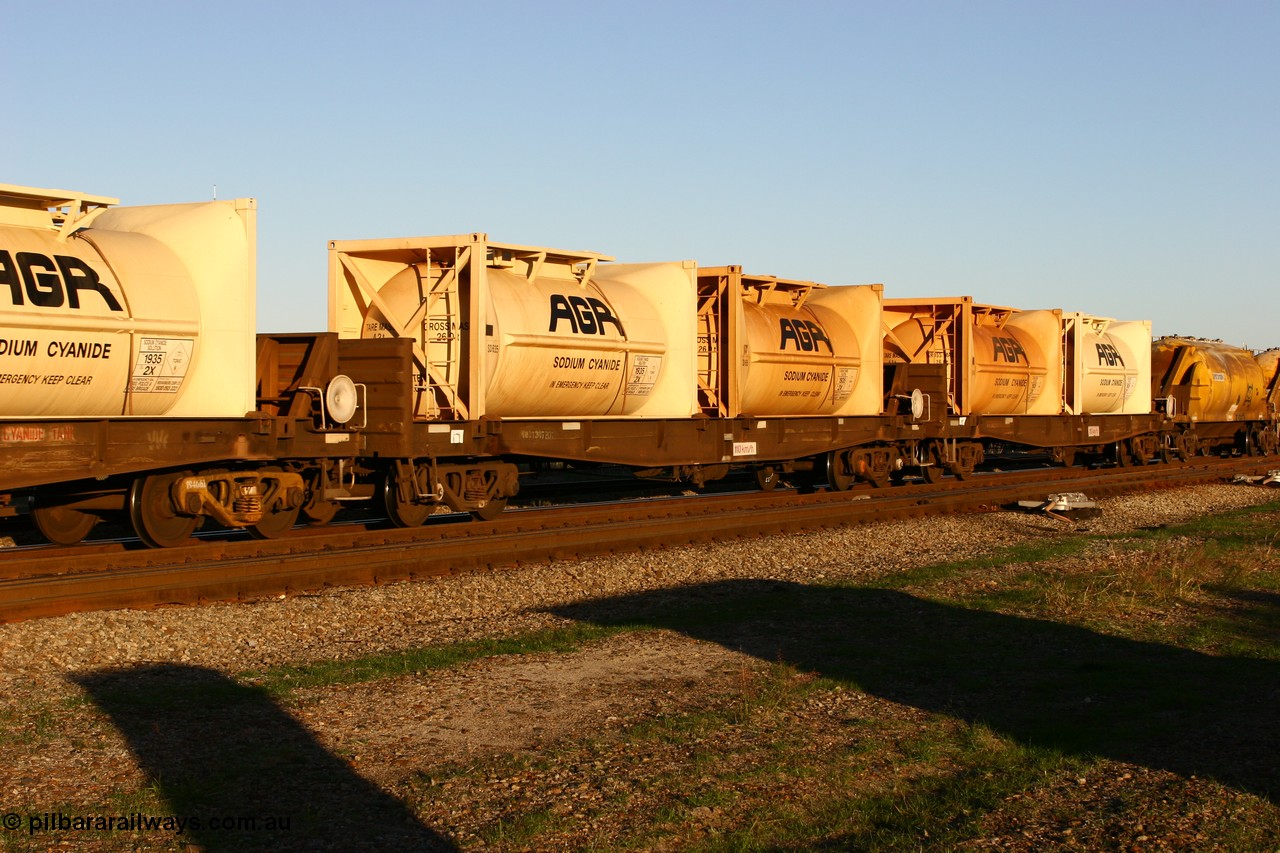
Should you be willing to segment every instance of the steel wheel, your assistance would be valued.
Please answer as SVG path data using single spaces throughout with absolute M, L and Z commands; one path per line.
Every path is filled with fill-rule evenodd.
M 50 543 L 61 545 L 71 545 L 82 541 L 92 530 L 99 520 L 98 516 L 65 506 L 53 505 L 49 506 L 36 506 L 31 513 L 36 528 Z
M 1277 442 L 1276 435 L 1272 429 L 1264 427 L 1258 433 L 1258 437 L 1259 445 L 1262 455 L 1271 455 L 1276 452 L 1277 446 Z
M 432 505 L 415 503 L 411 497 L 417 493 L 416 483 L 404 483 L 410 496 L 407 500 L 401 495 L 401 479 L 396 473 L 396 468 L 388 471 L 383 484 L 383 493 L 384 505 L 390 521 L 397 527 L 412 527 L 421 526 L 432 513 Z
M 919 466 L 920 476 L 926 484 L 935 484 L 941 482 L 946 472 L 945 466 L 941 464 L 938 449 L 932 445 L 927 445 L 917 451 L 917 456 L 923 461 Z
M 1262 442 L 1262 433 L 1258 428 L 1254 427 L 1249 430 L 1246 438 L 1247 450 L 1247 455 L 1252 456 L 1257 456 L 1262 455 L 1266 452 L 1263 447 Z
M 771 491 L 775 489 L 778 484 L 779 478 L 776 469 L 770 466 L 767 466 L 756 469 L 755 476 L 758 488 L 763 491 Z
M 306 523 L 313 526 L 320 526 L 327 525 L 336 515 L 338 511 L 338 505 L 328 501 L 315 501 L 304 506 L 301 513 Z
M 1127 442 L 1122 441 L 1118 441 L 1113 444 L 1114 456 L 1114 460 L 1117 467 L 1129 467 L 1133 465 L 1134 461 L 1130 454 L 1127 446 Z
M 262 472 L 264 476 L 263 483 L 266 489 L 263 501 L 267 508 L 259 522 L 246 528 L 250 535 L 258 539 L 271 539 L 278 538 L 288 533 L 297 522 L 302 508 L 299 504 L 292 507 L 280 501 L 281 497 L 287 502 L 298 502 L 298 495 L 282 488 L 278 479 L 272 476 L 284 473 L 280 468 L 265 468 Z
M 250 535 L 257 539 L 271 539 L 278 538 L 288 533 L 297 522 L 300 512 L 300 508 L 293 508 L 264 513 L 262 520 L 247 528 Z
M 827 479 L 829 487 L 836 491 L 846 491 L 852 488 L 857 479 L 856 475 L 851 471 L 847 470 L 848 455 L 841 451 L 832 451 L 826 457 Z
M 1147 465 L 1150 461 L 1150 457 L 1144 452 L 1142 445 L 1138 438 L 1134 438 L 1127 442 L 1127 448 L 1131 464 L 1140 467 Z
M 924 482 L 928 484 L 936 484 L 942 481 L 945 473 L 943 469 L 937 464 L 929 464 L 920 467 L 921 475 Z
M 190 474 L 184 473 L 148 476 L 135 480 L 130 489 L 127 503 L 129 516 L 136 533 L 148 546 L 159 548 L 181 545 L 189 540 L 199 521 L 198 517 L 179 515 L 173 508 L 169 493 L 170 488 L 175 481 Z
M 496 498 L 490 500 L 481 508 L 471 510 L 471 515 L 478 520 L 491 521 L 500 516 L 507 506 L 508 498 Z
M 306 492 L 300 514 L 307 524 L 314 526 L 320 526 L 328 524 L 337 514 L 339 507 L 336 502 L 325 500 L 326 478 L 323 471 L 315 470 L 306 477 Z

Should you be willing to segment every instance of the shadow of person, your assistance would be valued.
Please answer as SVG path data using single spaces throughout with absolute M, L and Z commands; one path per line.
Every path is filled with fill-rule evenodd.
M 1217 657 L 1160 644 L 1135 641 L 1049 621 L 967 609 L 890 590 L 740 580 L 599 600 L 556 609 L 559 615 L 596 624 L 648 624 L 845 682 L 866 693 L 985 726 L 1025 744 L 1082 756 L 1100 756 L 1206 778 L 1277 801 L 1280 780 L 1280 661 Z M 1241 600 L 1240 622 L 1276 625 L 1280 596 L 1262 593 Z
M 211 669 L 179 665 L 158 665 L 135 669 L 78 674 L 72 678 L 111 719 L 126 740 L 148 778 L 166 800 L 175 817 L 185 822 L 179 835 L 175 828 L 154 830 L 214 851 L 257 849 L 286 850 L 379 850 L 450 851 L 456 846 L 420 823 L 405 805 L 353 771 L 344 761 L 329 752 L 261 689 L 238 683 Z

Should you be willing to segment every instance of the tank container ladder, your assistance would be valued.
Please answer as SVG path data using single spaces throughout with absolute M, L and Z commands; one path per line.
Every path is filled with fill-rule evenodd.
M 467 247 L 454 247 L 454 257 L 451 265 L 440 264 L 437 268 L 439 274 L 433 277 L 431 253 L 428 249 L 424 274 L 418 277 L 420 305 L 405 327 L 420 327 L 423 356 L 421 365 L 427 386 L 423 391 L 431 395 L 442 420 L 466 420 L 467 409 L 461 398 L 459 386 L 462 334 L 460 275 L 470 264 L 472 249 Z M 443 341 L 431 341 L 433 325 L 444 337 Z M 434 358 L 432 353 L 443 353 Z

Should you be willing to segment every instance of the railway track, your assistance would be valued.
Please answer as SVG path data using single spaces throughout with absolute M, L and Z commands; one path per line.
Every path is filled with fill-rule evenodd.
M 71 548 L 23 548 L 0 552 L 0 621 L 14 621 L 81 611 L 240 600 L 301 593 L 332 587 L 388 583 L 519 564 L 549 562 L 574 558 L 939 513 L 990 510 L 1024 499 L 1041 499 L 1051 492 L 1084 491 L 1092 497 L 1216 481 L 1239 474 L 1259 474 L 1276 466 L 1273 458 L 1237 457 L 1140 468 L 1100 470 L 1047 468 L 924 485 L 839 492 L 819 490 L 803 495 L 789 490 L 650 499 L 509 511 L 493 522 L 442 523 L 413 528 L 378 528 L 377 524 L 295 529 L 281 539 L 263 541 L 224 537 L 164 550 L 143 549 L 128 539 L 91 543 Z

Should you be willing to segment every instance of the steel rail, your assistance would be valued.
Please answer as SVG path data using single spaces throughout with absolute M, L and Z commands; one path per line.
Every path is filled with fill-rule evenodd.
M 164 550 L 132 550 L 117 542 L 0 555 L 0 621 L 13 621 L 80 611 L 254 599 L 337 587 L 387 583 L 527 563 L 552 563 L 559 560 L 948 512 L 988 510 L 1023 499 L 1041 499 L 1051 492 L 1088 491 L 1091 497 L 1220 480 L 1238 473 L 1256 474 L 1275 467 L 1275 459 L 1247 457 L 1222 460 L 1202 459 L 1180 464 L 1106 470 L 1052 469 L 985 475 L 934 485 L 801 494 L 789 491 L 740 493 L 510 511 L 497 520 L 399 529 L 299 528 L 286 538 L 266 541 L 224 539 Z

